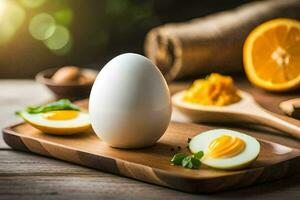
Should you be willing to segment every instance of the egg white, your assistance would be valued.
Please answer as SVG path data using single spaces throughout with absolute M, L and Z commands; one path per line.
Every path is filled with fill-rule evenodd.
M 190 141 L 189 146 L 191 152 L 195 153 L 200 151 L 204 151 L 204 156 L 208 152 L 208 148 L 211 142 L 215 139 L 223 135 L 235 136 L 243 140 L 246 144 L 245 149 L 239 154 L 229 158 L 215 158 L 203 157 L 201 162 L 208 166 L 215 168 L 222 169 L 239 169 L 245 167 L 257 158 L 259 154 L 260 150 L 260 145 L 258 141 L 254 138 L 250 136 L 237 131 L 230 130 L 226 129 L 216 129 L 214 130 L 206 131 L 196 136 Z
M 90 121 L 88 113 L 80 112 L 79 112 L 77 117 L 69 120 L 50 120 L 43 117 L 43 113 L 35 114 L 31 114 L 27 112 L 22 112 L 21 115 L 24 119 L 34 123 L 37 124 L 46 126 L 51 127 L 58 128 L 62 128 L 77 127 L 85 125 L 90 124 Z

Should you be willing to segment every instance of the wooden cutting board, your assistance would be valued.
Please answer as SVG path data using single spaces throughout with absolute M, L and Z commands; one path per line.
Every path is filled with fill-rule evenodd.
M 6 143 L 15 149 L 32 152 L 43 155 L 75 163 L 107 172 L 136 179 L 142 181 L 172 188 L 188 192 L 213 192 L 243 187 L 277 179 L 297 173 L 300 173 L 300 150 L 290 147 L 268 141 L 259 139 L 259 135 L 253 130 L 234 129 L 245 132 L 258 138 L 261 144 L 261 151 L 259 157 L 251 166 L 246 169 L 237 171 L 228 171 L 216 170 L 203 166 L 198 170 L 192 170 L 170 165 L 170 159 L 178 150 L 187 151 L 187 140 L 200 132 L 214 128 L 214 126 L 205 126 L 201 125 L 171 122 L 170 126 L 164 135 L 157 144 L 149 148 L 134 150 L 124 150 L 112 148 L 108 146 L 104 143 L 90 130 L 82 134 L 70 136 L 56 136 L 44 134 L 29 125 L 24 123 L 5 128 L 3 131 L 3 136 Z M 79 102 L 79 106 L 87 107 L 87 100 Z M 259 99 L 267 100 L 260 93 Z

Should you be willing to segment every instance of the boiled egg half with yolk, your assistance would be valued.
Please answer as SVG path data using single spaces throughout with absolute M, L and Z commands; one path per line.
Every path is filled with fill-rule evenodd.
M 82 132 L 90 128 L 90 121 L 88 113 L 83 112 L 74 110 L 54 110 L 56 111 L 51 111 L 43 113 L 33 114 L 31 114 L 25 111 L 19 113 L 20 116 L 28 123 L 34 127 L 46 133 L 58 135 L 69 135 L 77 133 Z
M 189 143 L 189 148 L 193 154 L 203 150 L 204 155 L 200 162 L 206 165 L 213 168 L 229 170 L 240 169 L 245 167 L 255 161 L 259 154 L 260 150 L 260 144 L 255 138 L 237 131 L 230 130 L 226 129 L 215 129 L 208 131 L 204 132 L 192 138 L 192 139 Z

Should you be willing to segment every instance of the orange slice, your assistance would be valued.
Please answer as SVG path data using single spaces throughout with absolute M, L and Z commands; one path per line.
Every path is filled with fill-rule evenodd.
M 245 42 L 243 52 L 243 59 L 245 71 L 249 80 L 255 85 L 264 89 L 272 91 L 285 91 L 294 89 L 300 87 L 300 22 L 296 20 L 280 18 L 279 19 L 275 19 L 262 24 L 257 27 L 250 33 Z

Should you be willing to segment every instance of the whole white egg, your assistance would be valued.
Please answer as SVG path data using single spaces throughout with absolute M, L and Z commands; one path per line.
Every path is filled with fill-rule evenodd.
M 120 148 L 138 148 L 152 145 L 163 135 L 167 128 L 170 121 L 172 108 L 171 107 L 170 95 L 167 84 L 163 76 L 156 66 L 152 64 L 150 60 L 143 56 L 132 53 L 127 53 L 115 57 L 104 66 L 98 75 L 95 81 L 91 91 L 89 103 L 89 110 L 92 127 L 97 135 L 110 146 Z

